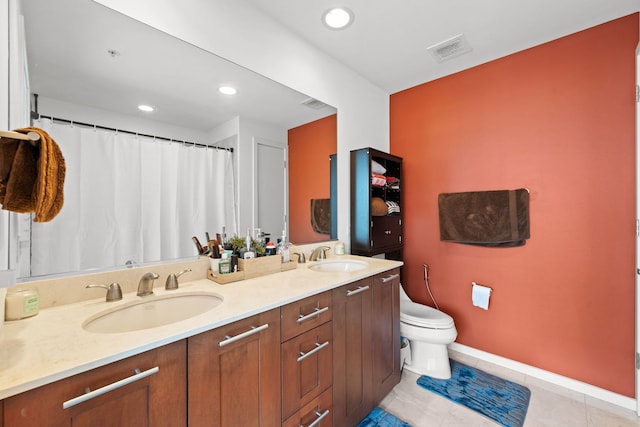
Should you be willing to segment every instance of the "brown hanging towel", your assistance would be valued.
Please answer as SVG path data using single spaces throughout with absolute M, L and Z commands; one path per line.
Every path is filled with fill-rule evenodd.
M 331 234 L 331 222 L 330 199 L 311 199 L 310 205 L 311 221 L 311 225 L 314 232 L 322 234 Z
M 529 223 L 529 191 L 525 188 L 514 190 L 484 191 L 453 193 L 443 193 L 438 196 L 440 231 L 440 241 L 496 247 L 505 247 L 522 246 L 530 236 Z
M 35 145 L 28 141 L 19 140 L 3 137 L 0 143 L 0 202 L 2 209 L 22 213 L 35 213 L 34 222 L 46 222 L 52 220 L 60 211 L 64 202 L 63 192 L 66 167 L 64 158 L 58 145 L 44 130 L 37 128 L 22 128 L 15 131 L 24 134 L 35 131 L 41 138 Z

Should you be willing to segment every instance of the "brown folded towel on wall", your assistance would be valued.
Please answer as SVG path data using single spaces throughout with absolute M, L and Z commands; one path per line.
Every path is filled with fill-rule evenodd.
M 310 209 L 311 215 L 311 224 L 314 232 L 322 234 L 331 234 L 331 218 L 330 199 L 311 199 Z
M 496 247 L 505 247 L 522 246 L 530 236 L 529 225 L 529 192 L 525 188 L 515 190 L 487 191 L 455 193 L 443 193 L 438 196 L 440 231 L 440 237 L 441 241 Z
M 63 191 L 66 168 L 64 158 L 56 142 L 44 131 L 38 128 L 23 128 L 15 131 L 22 133 L 35 132 L 40 135 L 40 140 L 34 145 L 28 141 L 16 140 L 4 138 L 0 142 L 0 202 L 2 209 L 22 213 L 35 213 L 34 222 L 46 222 L 52 220 L 60 211 L 64 202 Z

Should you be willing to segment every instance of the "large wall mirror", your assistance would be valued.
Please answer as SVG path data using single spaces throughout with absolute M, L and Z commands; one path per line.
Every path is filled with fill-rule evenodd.
M 244 235 L 248 228 L 270 232 L 274 241 L 284 229 L 295 236 L 295 223 L 289 223 L 289 184 L 291 180 L 287 171 L 287 147 L 289 134 L 303 135 L 321 122 L 329 130 L 335 154 L 335 129 L 336 109 L 89 0 L 23 0 L 21 6 L 24 19 L 28 89 L 32 102 L 34 126 L 47 130 L 61 147 L 68 166 L 64 208 L 50 223 L 33 223 L 28 215 L 19 216 L 20 275 L 23 279 L 196 256 L 192 235 L 204 240 L 206 232 Z M 324 163 L 329 177 L 328 152 L 315 159 L 310 150 L 306 162 Z M 223 85 L 237 88 L 235 97 L 217 91 Z M 330 196 L 328 181 L 325 194 L 301 195 L 308 200 Z M 142 103 L 154 108 L 150 113 L 136 109 Z M 298 185 L 295 190 L 297 199 L 306 187 Z M 260 175 L 274 184 L 266 185 Z

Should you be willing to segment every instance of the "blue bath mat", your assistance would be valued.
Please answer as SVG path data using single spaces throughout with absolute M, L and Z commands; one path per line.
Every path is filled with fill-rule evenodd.
M 398 418 L 391 414 L 376 406 L 367 416 L 367 417 L 360 422 L 357 427 L 411 427 L 411 425 L 404 422 L 398 419 Z
M 427 376 L 421 376 L 417 381 L 418 385 L 437 394 L 482 414 L 506 427 L 522 427 L 526 416 L 531 394 L 529 389 L 516 383 L 498 377 L 455 361 L 451 360 L 452 377 L 448 380 L 435 379 Z

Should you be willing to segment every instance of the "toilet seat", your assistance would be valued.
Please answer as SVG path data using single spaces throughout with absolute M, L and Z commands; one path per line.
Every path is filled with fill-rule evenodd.
M 428 306 L 411 302 L 413 301 L 402 300 L 400 303 L 400 321 L 417 326 L 433 329 L 448 329 L 454 327 L 454 322 L 452 317 L 440 311 Z

